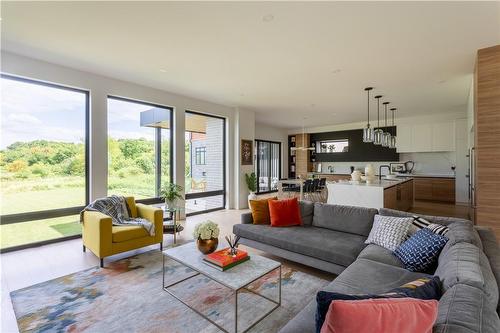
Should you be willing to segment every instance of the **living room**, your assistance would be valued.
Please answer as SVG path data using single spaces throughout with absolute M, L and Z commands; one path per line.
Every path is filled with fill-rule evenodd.
M 500 2 L 21 2 L 1 2 L 1 145 L 0 255 L 2 293 L 1 332 L 49 331 L 268 332 L 333 332 L 368 331 L 357 318 L 381 318 L 380 326 L 369 326 L 369 332 L 499 332 L 498 287 L 500 280 L 499 159 L 497 143 L 500 138 Z M 217 249 L 231 260 L 230 266 L 218 267 Z

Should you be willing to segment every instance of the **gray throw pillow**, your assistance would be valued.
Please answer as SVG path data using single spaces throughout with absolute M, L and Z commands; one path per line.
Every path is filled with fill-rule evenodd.
M 413 217 L 398 217 L 375 215 L 373 226 L 367 239 L 364 243 L 369 244 L 376 244 L 392 251 L 393 251 L 404 241 L 413 220 Z

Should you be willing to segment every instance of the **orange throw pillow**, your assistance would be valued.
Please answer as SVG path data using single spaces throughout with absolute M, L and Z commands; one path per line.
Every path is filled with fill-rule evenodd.
M 432 333 L 432 329 L 437 317 L 438 305 L 438 300 L 419 300 L 411 298 L 389 298 L 387 299 L 347 300 L 332 301 L 331 303 L 323 325 L 321 329 L 321 333 L 342 333 L 359 332 L 382 333 Z
M 253 220 L 253 224 L 270 224 L 270 217 L 268 201 L 273 200 L 277 200 L 277 197 L 274 197 L 265 199 L 257 200 L 249 200 L 251 211 L 252 216 Z
M 302 224 L 301 218 L 300 209 L 297 198 L 281 200 L 275 200 L 269 201 L 269 210 L 270 214 L 271 226 L 275 227 L 294 226 Z

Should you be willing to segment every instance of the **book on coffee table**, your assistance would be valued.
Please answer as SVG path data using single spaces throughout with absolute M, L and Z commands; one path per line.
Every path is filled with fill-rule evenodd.
M 207 264 L 222 271 L 224 271 L 241 263 L 246 261 L 250 258 L 247 252 L 242 250 L 238 250 L 236 255 L 231 255 L 229 247 L 224 249 L 219 250 L 206 256 L 203 261 Z

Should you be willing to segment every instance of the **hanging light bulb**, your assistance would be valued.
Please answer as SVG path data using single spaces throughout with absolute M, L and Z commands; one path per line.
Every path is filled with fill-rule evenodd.
M 379 114 L 380 99 L 382 96 L 383 95 L 378 95 L 374 97 L 377 99 L 377 127 L 374 131 L 374 139 L 373 143 L 376 145 L 381 145 L 383 140 L 383 131 L 380 127 Z
M 392 136 L 391 137 L 390 141 L 389 148 L 395 149 L 396 147 L 396 131 L 394 118 L 395 110 L 396 112 L 397 108 L 391 108 L 392 116 L 392 127 L 394 128 L 394 132 Z
M 383 134 L 382 142 L 382 146 L 385 147 L 390 147 L 391 135 L 389 131 L 387 131 L 387 104 L 388 106 L 389 102 L 384 102 L 385 112 L 385 130 Z
M 369 115 L 370 115 L 369 109 L 370 101 L 370 91 L 374 88 L 372 87 L 368 87 L 363 90 L 367 91 L 367 124 L 365 128 L 363 130 L 363 142 L 368 143 L 369 143 L 373 142 L 374 138 L 374 129 L 370 127 Z

